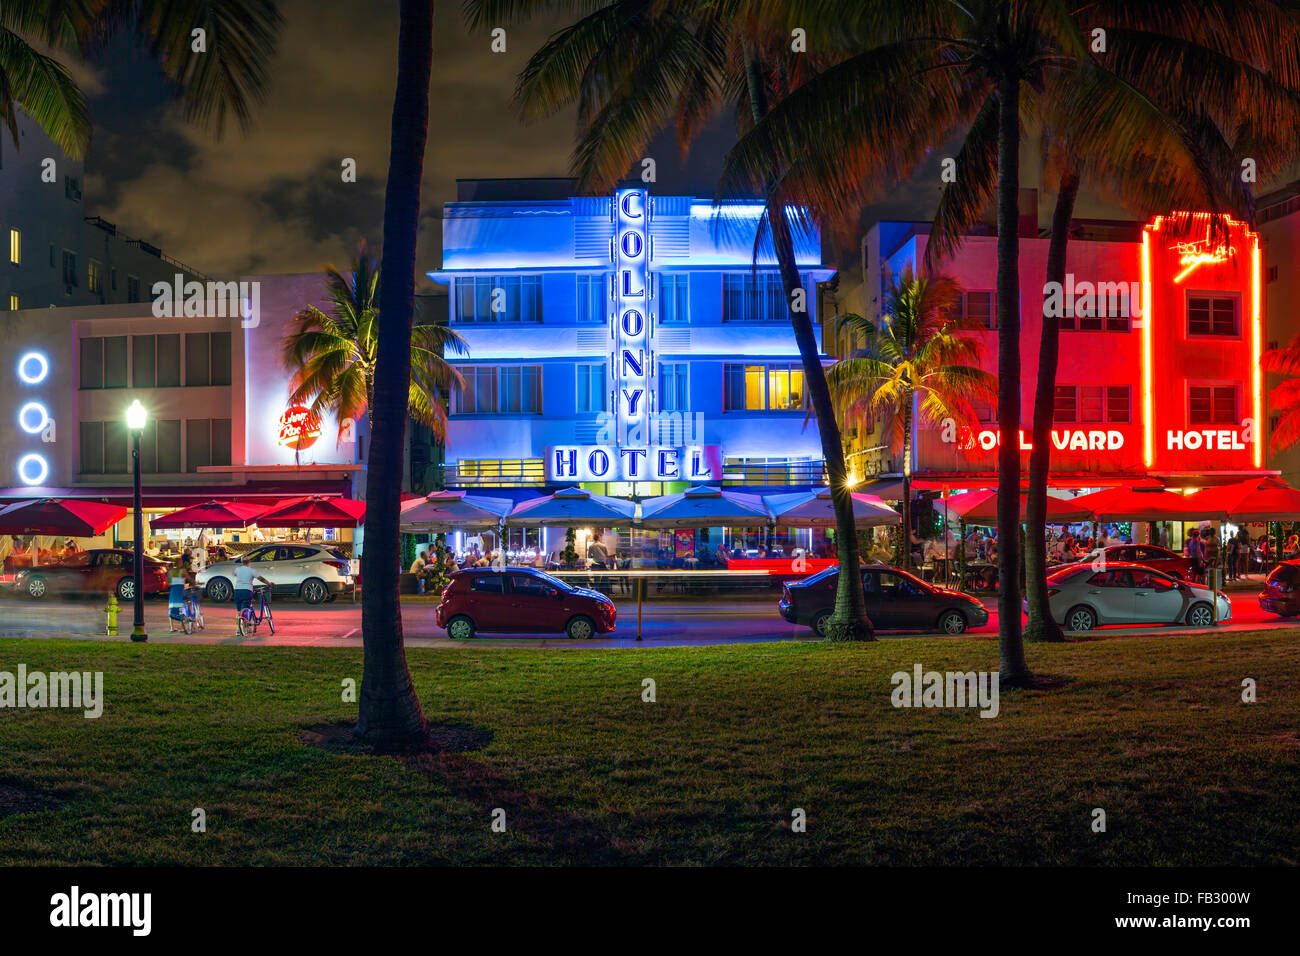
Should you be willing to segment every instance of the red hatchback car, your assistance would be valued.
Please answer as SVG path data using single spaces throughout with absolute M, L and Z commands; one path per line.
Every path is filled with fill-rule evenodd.
M 435 612 L 436 623 L 456 639 L 470 639 L 479 631 L 490 633 L 566 633 L 572 640 L 585 639 L 614 631 L 617 612 L 612 601 L 599 591 L 574 587 L 554 577 L 529 568 L 508 567 L 461 570 L 454 573 Z
M 134 600 L 133 553 L 127 549 L 93 549 L 66 556 L 62 562 L 23 569 L 15 575 L 14 590 L 36 599 L 42 599 L 52 592 L 87 593 L 115 593 L 120 601 Z M 168 564 L 145 554 L 143 560 L 144 594 L 167 592 Z
M 1300 615 L 1300 560 L 1293 559 L 1284 561 L 1271 571 L 1266 580 L 1264 590 L 1258 595 L 1261 609 L 1288 619 Z

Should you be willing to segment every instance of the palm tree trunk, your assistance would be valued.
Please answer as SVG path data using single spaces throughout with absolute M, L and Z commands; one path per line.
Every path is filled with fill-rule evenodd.
M 770 187 L 766 197 L 766 208 L 793 329 L 804 372 L 805 386 L 811 399 L 824 455 L 836 525 L 836 545 L 840 570 L 833 613 L 826 626 L 825 639 L 833 641 L 875 641 L 874 631 L 866 611 L 855 522 L 840 433 L 808 308 L 795 311 L 795 293 L 801 286 L 785 203 Z M 767 112 L 757 58 L 750 57 L 746 69 L 752 112 L 756 122 Z
M 381 751 L 430 748 L 430 734 L 406 663 L 398 589 L 400 553 L 399 512 L 410 375 L 410 348 L 421 179 L 427 133 L 432 52 L 433 0 L 401 0 L 396 92 L 392 117 L 389 173 L 386 187 L 379 315 L 367 473 L 366 526 L 362 558 L 362 622 L 364 666 L 356 735 Z
M 999 333 L 998 374 L 999 379 L 998 518 L 998 550 L 1000 682 L 1004 686 L 1024 686 L 1031 677 L 1025 660 L 1021 629 L 1019 514 L 1020 332 L 1018 256 L 1019 140 L 1019 77 L 1009 71 L 998 79 L 999 115 L 998 149 L 997 252 L 997 302 Z
M 1051 440 L 1059 349 L 1059 318 L 1044 311 L 1035 391 L 1027 502 L 1027 541 L 1025 555 L 1028 620 L 1024 634 L 1025 641 L 1064 641 L 1064 632 L 1051 615 L 1046 576 L 1047 560 L 1045 535 L 1047 487 L 1050 472 Z M 1069 227 L 1081 180 L 1076 169 L 1067 169 L 1061 177 L 1054 209 L 1047 262 L 1046 282 L 1064 284 L 1069 236 Z
M 910 462 L 911 450 L 912 410 L 913 397 L 910 393 L 904 406 L 903 468 L 902 491 L 902 546 L 900 565 L 905 571 L 911 568 L 911 547 L 910 543 L 912 523 Z

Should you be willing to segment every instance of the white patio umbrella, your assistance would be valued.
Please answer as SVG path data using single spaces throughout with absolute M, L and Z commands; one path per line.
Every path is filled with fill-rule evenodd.
M 836 522 L 829 487 L 814 491 L 768 495 L 762 497 L 774 517 L 775 524 L 794 528 L 819 528 L 834 527 Z M 855 527 L 862 528 L 880 525 L 901 524 L 901 515 L 876 496 L 862 493 L 852 493 Z
M 488 530 L 497 528 L 514 504 L 510 499 L 471 495 L 461 491 L 438 491 L 422 499 L 412 499 L 402 504 L 400 524 L 401 531 L 438 533 L 456 530 Z
M 515 506 L 506 517 L 506 525 L 535 527 L 548 526 L 572 526 L 576 524 L 593 524 L 601 526 L 631 525 L 636 509 L 635 503 L 628 500 L 595 494 L 576 487 L 570 487 L 547 496 L 526 500 Z
M 772 522 L 772 517 L 760 496 L 723 490 L 715 487 L 698 487 L 679 493 L 648 499 L 642 502 L 640 525 L 647 528 L 679 528 L 724 526 L 731 527 L 762 527 Z

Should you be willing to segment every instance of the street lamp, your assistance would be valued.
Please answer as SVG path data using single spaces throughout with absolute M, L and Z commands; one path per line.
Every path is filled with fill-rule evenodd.
M 144 621 L 143 596 L 143 522 L 140 457 L 140 442 L 147 418 L 147 412 L 137 398 L 126 410 L 126 423 L 132 437 L 134 518 L 133 578 L 134 582 L 134 618 L 131 638 L 132 642 L 146 642 L 147 638 Z

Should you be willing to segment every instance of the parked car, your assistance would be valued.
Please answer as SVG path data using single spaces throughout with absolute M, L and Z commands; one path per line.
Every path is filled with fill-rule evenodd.
M 1108 563 L 1102 571 L 1087 563 L 1061 568 L 1047 577 L 1052 617 L 1068 631 L 1085 631 L 1101 625 L 1130 624 L 1187 624 L 1200 627 L 1215 624 L 1214 593 L 1209 587 L 1184 581 L 1144 565 L 1129 563 Z M 1231 618 L 1232 604 L 1226 595 L 1219 593 L 1217 622 L 1225 622 Z
M 36 599 L 42 599 L 52 592 L 73 593 L 115 593 L 119 601 L 133 601 L 135 594 L 133 552 L 128 549 L 91 549 L 65 556 L 60 562 L 19 570 L 15 576 L 14 589 Z M 145 554 L 143 560 L 144 594 L 166 592 L 168 585 L 166 563 Z
M 863 567 L 861 572 L 868 615 L 875 628 L 887 630 L 937 630 L 954 635 L 988 623 L 989 613 L 982 603 L 963 592 L 933 586 L 900 569 L 881 565 Z M 838 565 L 802 579 L 785 581 L 778 611 L 787 622 L 810 626 L 820 636 L 824 636 L 824 625 L 833 612 L 839 571 Z
M 1075 561 L 1053 566 L 1049 571 L 1078 564 L 1097 565 L 1099 571 L 1103 563 L 1108 566 L 1112 563 L 1133 563 L 1149 567 L 1181 580 L 1190 580 L 1192 576 L 1192 563 L 1190 559 L 1162 547 L 1151 545 L 1120 544 L 1094 550 Z
M 348 560 L 330 548 L 300 543 L 278 543 L 256 547 L 250 553 L 252 570 L 272 582 L 272 595 L 299 596 L 309 604 L 318 604 L 352 588 L 354 582 L 348 572 Z M 230 560 L 209 565 L 197 574 L 197 583 L 204 588 L 208 599 L 217 602 L 229 601 L 233 598 L 235 572 L 240 560 Z
M 1296 617 L 1300 612 L 1300 559 L 1285 560 L 1272 570 L 1266 580 L 1263 591 L 1259 595 L 1259 604 L 1262 609 L 1285 618 Z
M 531 568 L 509 566 L 504 568 L 474 568 L 454 572 L 435 612 L 435 621 L 454 639 L 471 639 L 476 632 L 505 633 L 563 632 L 574 640 L 591 638 L 615 630 L 616 610 L 612 601 L 599 591 L 574 587 L 556 578 Z

